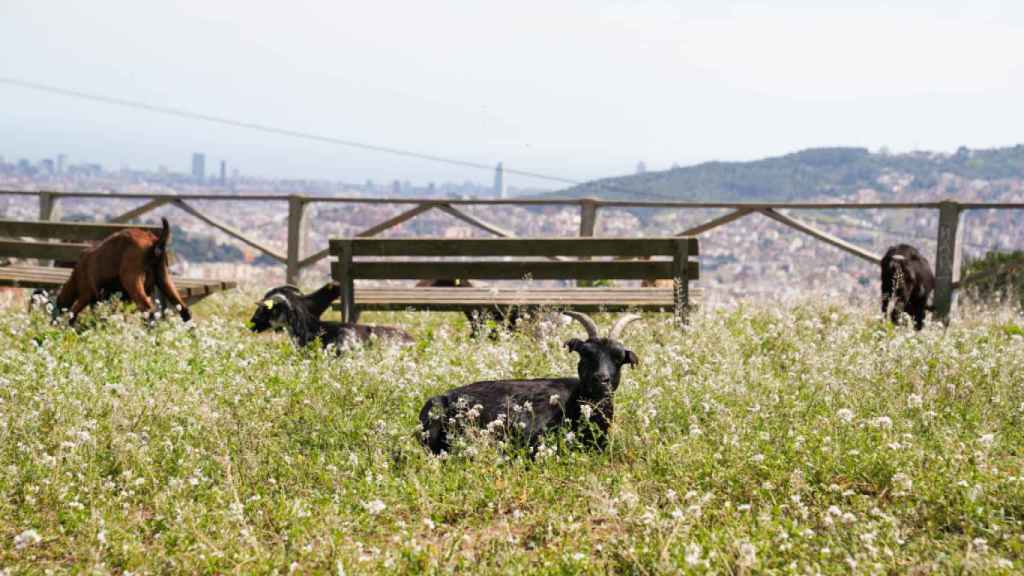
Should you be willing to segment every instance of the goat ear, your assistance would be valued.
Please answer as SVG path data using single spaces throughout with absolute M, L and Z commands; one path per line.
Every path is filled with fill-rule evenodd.
M 630 350 L 625 350 L 625 364 L 638 365 L 639 361 L 638 356 L 634 352 Z
M 585 343 L 581 340 L 577 338 L 573 338 L 565 342 L 565 346 L 572 352 L 579 352 L 583 347 Z

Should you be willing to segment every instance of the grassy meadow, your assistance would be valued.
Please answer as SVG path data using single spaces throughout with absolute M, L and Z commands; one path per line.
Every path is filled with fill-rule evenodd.
M 1021 317 L 1009 309 L 964 312 L 948 330 L 932 324 L 920 333 L 883 324 L 872 308 L 813 302 L 702 311 L 682 330 L 665 315 L 649 315 L 622 338 L 642 362 L 623 371 L 610 447 L 605 453 L 576 450 L 562 434 L 549 435 L 543 455 L 532 460 L 483 440 L 465 443 L 444 460 L 426 456 L 415 437 L 419 407 L 432 393 L 484 378 L 575 375 L 576 358 L 561 343 L 582 333 L 580 325 L 538 320 L 527 332 L 496 340 L 470 340 L 464 318 L 456 314 L 366 314 L 364 321 L 402 325 L 418 338 L 412 347 L 371 346 L 338 356 L 311 349 L 297 350 L 283 334 L 253 335 L 245 329 L 255 293 L 217 295 L 198 306 L 192 328 L 173 320 L 148 329 L 137 315 L 107 309 L 89 330 L 60 329 L 17 306 L 0 310 L 0 573 L 243 573 L 848 574 L 1008 574 L 1024 572 L 1024 336 Z M 606 330 L 612 318 L 597 317 Z

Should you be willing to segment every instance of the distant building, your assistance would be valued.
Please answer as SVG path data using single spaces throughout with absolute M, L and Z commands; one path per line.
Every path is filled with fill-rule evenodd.
M 199 182 L 205 179 L 205 155 L 201 153 L 194 153 L 192 157 L 192 177 Z
M 221 160 L 220 164 L 220 168 L 219 177 L 220 184 L 225 184 L 227 180 L 227 172 L 226 161 Z
M 503 174 L 503 163 L 499 162 L 496 167 L 495 172 L 493 190 L 494 196 L 503 199 L 506 197 L 506 189 Z
M 647 172 L 647 167 L 644 161 L 639 161 L 636 167 L 636 174 L 643 174 Z
M 58 154 L 57 159 L 56 168 L 57 174 L 65 174 L 67 167 L 67 156 L 64 154 Z
M 47 158 L 40 161 L 40 169 L 43 173 L 48 174 L 54 174 L 54 161 Z

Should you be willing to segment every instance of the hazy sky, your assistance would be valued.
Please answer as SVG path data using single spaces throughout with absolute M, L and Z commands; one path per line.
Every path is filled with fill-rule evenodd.
M 386 1 L 275 2 L 178 0 L 174 2 L 0 0 L 0 76 L 346 139 L 534 171 L 580 179 L 627 173 L 642 159 L 652 170 L 716 159 L 753 159 L 815 146 L 839 145 L 942 150 L 1009 145 L 1024 141 L 1024 2 L 1014 1 L 707 1 Z M 0 84 L 0 156 L 37 158 L 63 152 L 76 161 L 187 171 L 192 151 L 207 152 L 208 166 L 222 159 L 248 174 L 341 179 L 490 181 L 488 173 L 147 113 Z M 552 185 L 517 177 L 512 185 Z

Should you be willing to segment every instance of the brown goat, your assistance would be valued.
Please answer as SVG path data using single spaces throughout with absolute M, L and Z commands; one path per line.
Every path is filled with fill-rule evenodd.
M 190 321 L 191 314 L 173 283 L 168 268 L 167 248 L 171 234 L 168 222 L 165 217 L 162 221 L 163 228 L 159 236 L 142 229 L 127 229 L 112 234 L 99 243 L 83 252 L 69 279 L 62 287 L 57 297 L 57 310 L 70 308 L 71 316 L 70 323 L 74 323 L 79 313 L 87 306 L 100 299 L 102 291 L 117 287 L 123 290 L 142 312 L 150 313 L 155 307 L 149 295 L 155 286 L 159 287 L 166 297 L 176 306 L 183 321 Z

